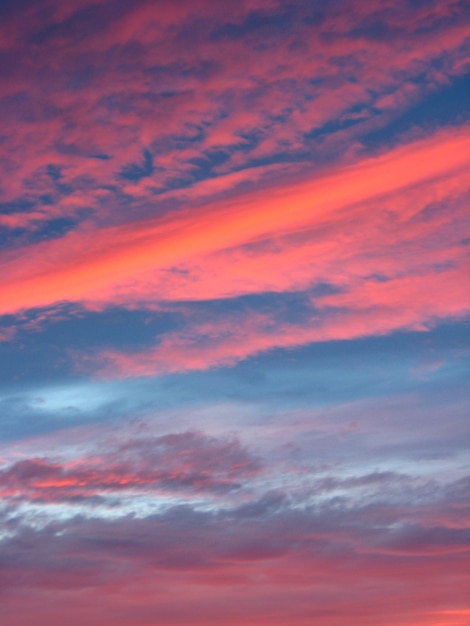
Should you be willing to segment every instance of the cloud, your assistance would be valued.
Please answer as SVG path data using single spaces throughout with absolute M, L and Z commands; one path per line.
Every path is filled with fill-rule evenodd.
M 8 327 L 4 328 L 0 328 L 0 342 L 10 342 L 15 336 L 16 332 L 16 328 L 14 327 Z
M 235 439 L 221 440 L 190 432 L 177 434 L 169 434 L 162 437 L 132 440 L 106 451 L 104 457 L 92 456 L 67 463 L 44 458 L 34 458 L 18 461 L 0 471 L 0 490 L 3 497 L 23 498 L 48 502 L 93 501 L 96 496 L 118 494 L 123 491 L 140 490 L 165 494 L 184 492 L 224 492 L 241 487 L 239 481 L 255 475 L 260 470 L 259 462 L 248 454 Z
M 61 8 L 53 2 L 40 3 L 49 10 L 28 7 L 29 20 L 20 20 L 16 11 L 8 8 L 2 32 L 5 48 L 16 60 L 0 105 L 6 123 L 5 166 L 11 174 L 3 179 L 1 224 L 8 232 L 8 246 L 0 258 L 2 265 L 0 314 L 14 314 L 71 301 L 98 311 L 114 306 L 155 309 L 183 302 L 229 299 L 256 293 L 308 291 L 327 283 L 334 293 L 318 299 L 304 328 L 281 324 L 277 339 L 268 331 L 278 314 L 256 312 L 234 321 L 247 331 L 246 339 L 227 329 L 227 320 L 213 320 L 213 344 L 202 345 L 198 358 L 189 354 L 206 330 L 197 321 L 163 339 L 174 359 L 160 365 L 159 346 L 134 356 L 107 350 L 101 358 L 122 375 L 127 371 L 158 373 L 230 364 L 265 349 L 429 326 L 437 319 L 458 318 L 468 312 L 464 285 L 464 211 L 466 206 L 469 130 L 461 116 L 446 130 L 409 128 L 408 135 L 385 139 L 374 153 L 367 149 L 367 138 L 424 96 L 450 85 L 462 74 L 463 45 L 469 30 L 459 3 L 450 0 L 437 7 L 398 3 L 392 11 L 379 2 L 365 6 L 348 1 L 349 10 L 328 5 L 315 12 L 301 3 L 245 2 L 222 12 L 208 2 L 152 5 L 141 1 L 131 9 L 93 2 Z M 441 295 L 430 302 L 429 288 L 437 267 L 439 292 L 453 284 L 452 300 Z M 433 206 L 453 206 L 453 212 L 432 211 Z M 59 53 L 61 64 L 50 63 Z
M 87 427 L 45 437 L 16 448 L 16 458 L 3 465 L 0 480 L 3 491 L 0 586 L 7 623 L 29 622 L 41 626 L 45 621 L 72 613 L 77 625 L 87 619 L 98 625 L 105 614 L 120 623 L 148 624 L 148 615 L 166 615 L 170 623 L 213 623 L 231 607 L 229 622 L 235 624 L 256 618 L 261 624 L 311 623 L 313 619 L 340 626 L 346 617 L 364 625 L 364 606 L 368 607 L 365 623 L 372 626 L 378 622 L 432 625 L 437 611 L 464 606 L 470 538 L 468 534 L 468 476 L 453 479 L 446 471 L 446 461 L 402 461 L 400 473 L 389 468 L 397 461 L 397 452 L 412 435 L 403 425 L 411 420 L 435 442 L 418 437 L 432 452 L 441 433 L 434 431 L 437 423 L 448 432 L 451 422 L 442 423 L 440 408 L 431 400 L 432 410 L 422 409 L 421 421 L 403 404 L 379 411 L 384 401 L 319 410 L 315 421 L 311 409 L 294 418 L 282 412 L 277 425 L 267 424 L 242 434 L 251 446 L 224 432 L 223 412 L 217 413 L 218 434 L 171 430 L 162 435 L 163 417 L 160 412 L 152 422 L 91 430 Z M 344 430 L 356 416 L 357 427 Z M 34 450 L 52 450 L 39 458 Z M 214 587 L 220 601 L 214 602 Z
M 163 218 L 136 222 L 132 229 L 129 225 L 81 233 L 70 233 L 58 241 L 30 246 L 28 259 L 12 252 L 3 255 L 4 272 L 2 288 L 6 296 L 2 309 L 5 313 L 31 307 L 47 306 L 62 300 L 111 303 L 127 297 L 139 302 L 139 289 L 152 292 L 158 285 L 158 272 L 174 270 L 187 261 L 195 265 L 200 257 L 233 247 L 254 243 L 262 239 L 280 237 L 307 229 L 318 228 L 335 220 L 339 220 L 338 229 L 354 217 L 356 207 L 368 205 L 390 194 L 405 194 L 410 188 L 435 182 L 438 192 L 450 177 L 460 189 L 463 183 L 463 169 L 468 163 L 468 133 L 445 134 L 398 149 L 386 155 L 368 160 L 312 180 L 304 180 L 295 185 L 290 184 L 241 197 L 237 200 L 208 206 L 196 211 L 182 211 Z M 157 275 L 157 284 L 149 283 L 149 275 Z M 399 201 L 395 209 L 400 221 L 400 206 L 404 203 Z M 345 212 L 351 206 L 352 215 Z
M 18 526 L 16 536 L 2 541 L 2 594 L 8 608 L 11 596 L 25 588 L 29 597 L 10 614 L 13 620 L 33 606 L 41 606 L 43 619 L 66 603 L 75 607 L 77 590 L 83 601 L 72 614 L 83 620 L 88 605 L 94 607 L 94 619 L 99 621 L 102 610 L 114 611 L 118 602 L 120 613 L 117 623 L 128 623 L 127 611 L 131 611 L 138 623 L 146 624 L 145 607 L 178 623 L 210 623 L 223 613 L 222 605 L 232 607 L 228 623 L 235 624 L 254 617 L 263 624 L 300 620 L 303 625 L 314 619 L 338 626 L 347 614 L 356 624 L 395 623 L 397 618 L 403 623 L 433 624 L 430 614 L 451 606 L 465 606 L 466 561 L 469 545 L 468 530 L 460 530 L 451 534 L 443 527 L 425 527 L 425 509 L 417 505 L 408 510 L 378 502 L 372 507 L 348 506 L 332 502 L 319 507 L 291 508 L 289 500 L 270 495 L 248 508 L 244 506 L 228 511 L 198 513 L 189 507 L 175 507 L 162 514 L 140 519 L 128 517 L 117 520 L 75 518 L 65 526 L 57 521 L 39 530 Z M 406 524 L 408 514 L 416 515 L 424 512 L 422 523 Z M 54 592 L 54 609 L 46 602 L 47 594 Z M 213 601 L 214 584 L 221 602 Z M 442 579 L 442 567 L 449 571 L 449 578 Z M 96 592 L 100 595 L 100 610 L 95 604 Z M 189 604 L 177 600 L 183 593 Z M 362 606 L 369 607 L 365 618 Z M 156 583 L 161 593 L 155 594 Z M 34 623 L 44 623 L 32 617 Z
M 336 340 L 348 340 L 375 335 L 384 335 L 399 330 L 411 330 L 426 331 L 443 319 L 463 317 L 470 308 L 470 301 L 465 281 L 466 268 L 428 275 L 393 279 L 385 282 L 369 280 L 366 284 L 360 282 L 353 284 L 348 292 L 314 297 L 314 306 L 297 323 L 282 319 L 278 312 L 263 313 L 255 311 L 211 316 L 207 321 L 191 318 L 183 330 L 167 332 L 153 348 L 137 351 L 104 350 L 90 356 L 75 354 L 77 370 L 84 371 L 94 370 L 102 377 L 152 376 L 170 372 L 180 372 L 230 366 L 248 357 L 277 348 L 295 348 L 309 343 Z M 443 297 L 435 299 L 438 292 Z
M 70 626 L 186 626 L 312 626 L 462 626 L 468 621 L 469 481 L 466 471 L 465 324 L 470 308 L 468 281 L 470 128 L 467 108 L 469 15 L 463 0 L 396 1 L 212 0 L 69 0 L 5 0 L 0 3 L 0 148 L 0 335 L 4 442 L 0 448 L 0 594 L 4 626 L 63 624 Z
M 447 0 L 441 8 L 399 2 L 391 10 L 380 3 L 347 2 L 342 8 L 328 3 L 320 10 L 295 2 L 243 2 L 223 11 L 214 7 L 214 2 L 182 2 L 177 5 L 159 0 L 158 8 L 143 0 L 129 7 L 98 2 L 70 3 L 66 10 L 49 1 L 23 7 L 27 20 L 11 9 L 5 13 L 1 34 L 5 58 L 12 59 L 2 85 L 1 111 L 4 121 L 4 162 L 9 175 L 2 180 L 2 200 L 9 203 L 27 199 L 31 209 L 3 223 L 9 228 L 34 229 L 49 217 L 74 215 L 80 208 L 91 207 L 96 225 L 129 219 L 129 204 L 133 204 L 132 215 L 159 213 L 160 193 L 178 186 L 192 187 L 198 180 L 259 165 L 264 160 L 279 162 L 302 158 L 320 163 L 339 154 L 359 150 L 361 133 L 384 125 L 406 107 L 462 73 L 468 25 L 460 3 Z M 155 165 L 142 176 L 121 177 L 128 167 L 141 168 L 144 153 Z M 51 166 L 60 176 L 48 176 Z M 43 197 L 54 199 L 45 206 Z

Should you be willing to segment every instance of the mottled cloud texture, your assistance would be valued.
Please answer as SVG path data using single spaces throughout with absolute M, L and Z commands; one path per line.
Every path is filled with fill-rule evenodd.
M 135 626 L 462 626 L 469 624 L 470 491 L 468 407 L 469 321 L 470 11 L 464 0 L 322 0 L 177 0 L 4 0 L 0 7 L 0 503 L 0 597 L 2 625 Z

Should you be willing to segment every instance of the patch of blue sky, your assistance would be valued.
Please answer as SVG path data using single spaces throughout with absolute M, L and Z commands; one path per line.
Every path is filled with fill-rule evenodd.
M 43 240 L 63 237 L 66 233 L 70 231 L 84 218 L 80 215 L 79 216 L 69 217 L 65 216 L 56 218 L 43 222 L 40 228 L 34 230 L 33 235 L 29 237 L 29 242 L 32 243 Z
M 256 423 L 261 427 L 272 421 L 284 421 L 290 412 L 330 411 L 339 406 L 351 406 L 350 417 L 342 416 L 340 422 L 357 419 L 353 407 L 365 402 L 380 406 L 394 397 L 413 399 L 411 407 L 398 409 L 394 421 L 406 433 L 415 402 L 422 419 L 413 418 L 426 432 L 435 425 L 441 434 L 440 425 L 427 422 L 430 410 L 444 412 L 449 420 L 452 410 L 456 421 L 452 433 L 457 432 L 459 441 L 463 435 L 465 408 L 468 402 L 466 381 L 470 362 L 467 326 L 455 324 L 420 333 L 396 333 L 387 337 L 347 341 L 317 343 L 306 347 L 287 350 L 276 349 L 250 358 L 231 367 L 109 382 L 88 379 L 64 368 L 63 355 L 51 353 L 50 345 L 44 344 L 42 358 L 35 354 L 37 371 L 28 372 L 22 377 L 2 377 L 2 413 L 5 417 L 0 424 L 0 437 L 11 439 L 22 438 L 33 433 L 47 432 L 87 423 L 100 423 L 112 420 L 141 419 L 175 412 L 180 414 L 181 426 L 199 428 L 197 412 L 213 409 L 218 416 L 221 407 L 226 407 L 227 413 L 221 420 L 228 429 Z M 16 368 L 25 370 L 32 359 L 31 350 L 22 349 Z M 48 376 L 39 376 L 39 370 L 54 357 L 58 361 Z M 418 440 L 425 441 L 418 454 L 426 453 L 426 438 L 421 432 Z M 171 417 L 170 422 L 174 428 L 176 417 Z M 416 441 L 409 453 L 416 452 Z M 206 417 L 202 417 L 202 425 L 206 424 Z
M 423 128 L 430 131 L 450 125 L 465 123 L 470 119 L 470 107 L 468 106 L 470 90 L 470 73 L 449 78 L 447 84 L 439 87 L 423 96 L 420 100 L 399 113 L 392 116 L 383 127 L 371 131 L 367 131 L 359 137 L 361 141 L 367 148 L 373 149 L 383 144 L 387 145 L 395 143 L 401 136 L 413 128 Z M 426 87 L 428 83 L 424 77 L 413 82 Z
M 135 385 L 131 384 L 86 381 L 76 379 L 67 381 L 46 384 L 12 385 L 8 388 L 3 388 L 0 394 L 0 411 L 4 417 L 0 423 L 0 440 L 4 442 L 24 440 L 84 425 L 103 424 L 129 417 L 135 419 L 149 411 L 148 398 L 132 396 Z M 151 405 L 155 408 L 158 404 L 155 398 L 155 387 Z
M 292 31 L 293 25 L 293 11 L 285 10 L 281 13 L 268 15 L 265 11 L 256 10 L 252 10 L 241 23 L 227 23 L 214 30 L 210 35 L 210 39 L 214 41 L 225 40 L 230 39 L 234 40 L 245 39 L 251 35 L 262 35 L 263 39 L 270 34 L 276 36 L 286 34 Z
M 144 150 L 142 156 L 142 163 L 130 163 L 121 170 L 120 177 L 133 182 L 139 182 L 142 178 L 146 178 L 151 176 L 155 170 L 153 158 L 152 154 L 148 150 Z
M 310 132 L 305 133 L 304 138 L 307 140 L 316 140 L 320 138 L 328 137 L 337 132 L 344 130 L 361 123 L 370 118 L 371 114 L 366 105 L 361 103 L 362 104 L 355 105 L 346 110 L 340 119 L 331 120 L 319 127 L 313 128 Z
M 94 351 L 107 348 L 122 349 L 143 349 L 156 341 L 157 336 L 176 327 L 177 315 L 168 313 L 157 313 L 139 310 L 135 311 L 114 307 L 101 312 L 92 312 L 73 306 L 64 305 L 48 310 L 33 310 L 23 314 L 20 319 L 10 315 L 3 318 L 5 329 L 15 325 L 17 331 L 15 342 L 0 342 L 0 381 L 42 381 L 75 377 L 73 362 L 73 353 L 80 351 Z

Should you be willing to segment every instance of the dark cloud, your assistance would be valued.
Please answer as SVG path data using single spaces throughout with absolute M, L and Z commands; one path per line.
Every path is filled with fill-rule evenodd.
M 135 439 L 107 450 L 100 456 L 74 460 L 68 463 L 52 461 L 46 458 L 36 458 L 19 461 L 0 471 L 0 489 L 4 497 L 49 502 L 85 501 L 88 496 L 93 504 L 97 496 L 129 491 L 141 490 L 145 492 L 170 493 L 181 491 L 223 493 L 241 487 L 240 482 L 256 475 L 260 469 L 260 463 L 246 451 L 236 439 L 220 439 L 196 433 L 169 434 L 158 438 Z
M 25 576 L 17 583 L 61 586 L 65 584 L 87 586 L 91 575 L 97 584 L 104 578 L 120 578 L 139 568 L 199 572 L 212 569 L 236 568 L 238 563 L 274 563 L 272 575 L 283 567 L 283 560 L 297 562 L 296 568 L 306 576 L 308 565 L 318 559 L 329 567 L 337 568 L 340 559 L 350 558 L 349 568 L 364 567 L 364 560 L 392 566 L 396 555 L 414 555 L 429 559 L 431 568 L 440 555 L 458 559 L 470 549 L 470 536 L 464 525 L 465 512 L 460 519 L 461 529 L 434 525 L 432 516 L 447 488 L 440 492 L 433 507 L 416 504 L 412 512 L 405 507 L 391 507 L 379 501 L 365 508 L 351 506 L 347 503 L 340 505 L 334 500 L 319 506 L 293 507 L 282 492 L 268 493 L 249 505 L 212 512 L 197 511 L 188 506 L 173 507 L 163 513 L 139 519 L 133 516 L 111 520 L 79 517 L 63 522 L 51 522 L 39 530 L 11 520 L 6 528 L 16 531 L 13 536 L 2 540 L 2 568 L 7 582 L 9 572 L 20 566 L 25 567 Z M 122 563 L 122 567 L 114 569 L 111 563 Z M 53 579 L 42 577 L 45 572 L 50 572 Z M 11 577 L 8 586 L 16 583 Z M 38 473 L 45 475 L 43 468 Z

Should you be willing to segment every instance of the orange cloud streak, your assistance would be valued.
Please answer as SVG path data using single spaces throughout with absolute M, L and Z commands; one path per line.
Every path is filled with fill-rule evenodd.
M 1 284 L 2 296 L 0 313 L 11 313 L 23 309 L 49 306 L 60 301 L 84 302 L 91 301 L 113 304 L 123 291 L 133 297 L 142 287 L 142 277 L 147 284 L 149 274 L 171 270 L 183 263 L 194 263 L 203 256 L 229 248 L 257 242 L 261 239 L 283 236 L 319 226 L 326 221 L 336 219 L 347 225 L 347 208 L 382 199 L 388 194 L 407 193 L 417 186 L 457 176 L 462 180 L 464 169 L 470 165 L 470 130 L 466 127 L 457 134 L 443 133 L 429 139 L 398 148 L 385 155 L 360 162 L 354 165 L 318 178 L 280 186 L 190 211 L 183 211 L 160 219 L 93 231 L 72 233 L 55 242 L 48 242 L 3 255 Z M 166 296 L 152 291 L 156 283 L 147 285 L 146 298 L 157 302 Z

